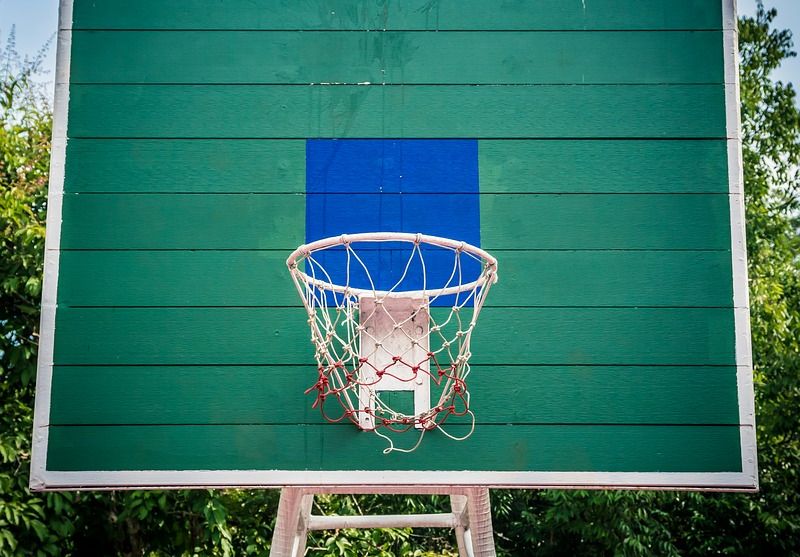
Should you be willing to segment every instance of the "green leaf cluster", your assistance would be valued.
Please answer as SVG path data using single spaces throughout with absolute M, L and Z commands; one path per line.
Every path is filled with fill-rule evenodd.
M 371 530 L 346 529 L 338 532 L 310 532 L 308 540 L 308 554 L 329 557 L 391 557 L 397 555 L 420 557 L 457 555 L 457 551 L 453 549 L 454 539 L 452 533 L 438 529 L 424 529 L 395 528 L 391 529 Z M 351 515 L 433 513 L 450 511 L 449 497 L 438 496 L 416 497 L 405 497 L 381 495 L 323 495 L 315 497 L 315 508 L 311 511 L 316 514 L 335 515 Z
M 510 555 L 706 555 L 715 554 L 755 556 L 800 555 L 800 327 L 800 149 L 800 114 L 793 86 L 772 80 L 771 73 L 788 57 L 793 56 L 791 32 L 771 28 L 776 14 L 759 3 L 756 16 L 739 21 L 741 108 L 750 293 L 760 479 L 759 494 L 624 492 L 499 492 L 495 494 L 495 521 L 502 548 Z
M 73 494 L 54 494 L 43 497 L 32 495 L 27 489 L 34 386 L 38 340 L 38 326 L 45 230 L 46 194 L 48 180 L 51 127 L 51 115 L 41 93 L 32 83 L 32 77 L 38 72 L 44 51 L 32 60 L 18 60 L 13 31 L 0 55 L 5 62 L 0 69 L 0 215 L 0 381 L 0 555 L 60 555 L 64 542 L 72 534 L 70 513 Z

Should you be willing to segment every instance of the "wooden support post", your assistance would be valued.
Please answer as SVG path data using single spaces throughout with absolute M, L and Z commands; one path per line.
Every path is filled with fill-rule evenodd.
M 270 555 L 272 557 L 300 557 L 304 555 L 308 530 L 351 528 L 434 527 L 451 528 L 455 530 L 460 557 L 495 557 L 489 490 L 485 488 L 431 487 L 399 490 L 395 489 L 365 488 L 358 489 L 357 493 L 395 493 L 400 490 L 403 494 L 439 494 L 450 493 L 452 512 L 435 514 L 342 516 L 326 516 L 312 515 L 311 510 L 315 493 L 350 493 L 353 489 L 287 487 L 282 489 Z
M 457 545 L 460 557 L 465 557 L 469 555 L 467 545 L 466 537 L 468 521 L 467 502 L 467 496 L 454 494 L 450 496 L 452 513 L 459 518 L 455 530 Z
M 313 494 L 305 494 L 301 488 L 282 488 L 270 554 L 277 557 L 300 557 L 304 555 L 307 536 L 307 527 L 313 500 Z
M 467 510 L 469 518 L 469 540 L 472 546 L 472 551 L 471 555 L 483 557 L 495 557 L 496 554 L 493 537 L 493 527 L 491 517 L 491 506 L 489 494 L 489 490 L 485 488 L 470 488 L 467 497 Z

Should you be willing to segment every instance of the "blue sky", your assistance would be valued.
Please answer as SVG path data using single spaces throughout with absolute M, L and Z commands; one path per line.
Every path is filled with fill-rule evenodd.
M 58 0 L 0 0 L 0 39 L 4 42 L 12 25 L 16 25 L 18 50 L 23 54 L 33 55 L 57 30 L 57 18 Z M 765 0 L 765 6 L 778 8 L 778 16 L 775 23 L 777 27 L 791 29 L 795 36 L 795 49 L 800 51 L 800 0 Z M 791 81 L 796 87 L 800 86 L 800 58 L 796 57 L 786 61 L 776 73 L 774 77 L 783 81 Z M 756 0 L 738 0 L 740 15 L 751 15 L 755 13 Z M 53 78 L 55 60 L 55 48 L 53 47 L 47 60 L 48 80 Z

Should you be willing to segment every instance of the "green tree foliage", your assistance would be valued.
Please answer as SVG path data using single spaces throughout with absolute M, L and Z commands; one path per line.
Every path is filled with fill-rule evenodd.
M 0 242 L 0 555 L 29 555 L 35 548 L 42 554 L 57 555 L 63 542 L 70 533 L 70 496 L 54 495 L 46 497 L 33 497 L 27 489 L 34 384 L 45 228 L 46 188 L 48 180 L 51 121 L 50 111 L 42 95 L 31 83 L 31 78 L 39 69 L 44 51 L 32 60 L 20 61 L 14 50 L 14 36 L 12 31 L 4 51 L 0 51 L 4 62 L 0 70 L 0 228 L 2 235 Z
M 798 214 L 800 182 L 800 115 L 793 86 L 773 81 L 770 76 L 783 60 L 793 55 L 790 32 L 770 29 L 776 12 L 759 5 L 755 18 L 742 18 L 739 25 L 742 132 L 750 290 L 761 492 L 754 495 L 682 493 L 592 492 L 498 492 L 495 498 L 496 525 L 508 555 L 700 555 L 719 554 L 757 556 L 800 555 L 800 330 L 800 243 Z
M 793 54 L 790 32 L 769 30 L 775 11 L 765 12 L 761 5 L 756 20 L 744 20 L 739 27 L 742 57 L 741 90 L 748 251 L 749 257 L 750 289 L 761 485 L 762 489 L 754 503 L 753 512 L 758 513 L 760 534 L 750 531 L 750 545 L 768 553 L 800 554 L 800 443 L 800 219 L 800 114 L 797 107 L 796 91 L 789 85 L 773 82 L 768 75 L 787 57 Z
M 775 13 L 759 7 L 756 17 L 740 20 L 742 122 L 753 344 L 754 352 L 761 490 L 757 495 L 641 492 L 498 491 L 493 493 L 495 533 L 501 555 L 564 555 L 800 555 L 800 252 L 798 192 L 800 185 L 800 120 L 794 88 L 771 80 L 771 72 L 792 53 L 791 33 L 771 29 Z M 21 61 L 14 51 L 13 33 L 0 57 L 0 224 L 3 234 L 0 250 L 0 546 L 0 557 L 29 555 L 188 556 L 267 555 L 277 504 L 276 491 L 143 491 L 36 495 L 28 490 L 33 399 L 51 125 L 50 109 L 32 79 L 38 71 L 43 56 Z M 324 556 L 455 555 L 454 535 L 442 530 L 392 529 L 376 531 L 313 532 L 308 539 L 309 554 Z M 375 513 L 436 512 L 448 508 L 445 497 L 318 496 L 315 513 Z
M 211 491 L 33 494 L 28 490 L 35 377 L 45 231 L 45 220 L 52 117 L 43 89 L 35 81 L 49 44 L 32 60 L 21 59 L 16 51 L 13 30 L 4 49 L 0 49 L 0 228 L 2 232 L 0 256 L 0 557 L 44 555 L 234 555 L 233 547 L 245 548 L 235 554 L 263 555 L 271 534 L 270 525 L 262 523 L 275 515 L 277 496 L 274 492 Z
M 438 529 L 423 529 L 398 528 L 385 530 L 360 530 L 350 529 L 339 532 L 310 532 L 308 542 L 309 555 L 332 557 L 391 557 L 398 555 L 413 557 L 447 557 L 457 555 L 454 535 L 449 531 Z M 315 497 L 316 507 L 313 512 L 317 514 L 335 514 L 342 515 L 365 514 L 400 514 L 450 512 L 449 497 L 439 496 L 417 497 L 407 497 L 379 495 L 341 496 L 328 495 Z

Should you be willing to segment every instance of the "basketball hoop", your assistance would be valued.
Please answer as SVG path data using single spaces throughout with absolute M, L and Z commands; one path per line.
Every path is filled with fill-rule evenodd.
M 378 232 L 336 236 L 316 241 L 299 247 L 287 258 L 287 265 L 306 309 L 318 368 L 318 380 L 305 393 L 315 393 L 314 407 L 319 407 L 325 419 L 331 422 L 351 421 L 362 430 L 373 431 L 388 441 L 387 453 L 393 451 L 410 452 L 417 448 L 426 431 L 437 429 L 452 439 L 467 439 L 474 429 L 474 415 L 470 409 L 466 380 L 469 373 L 470 338 L 489 289 L 497 281 L 497 260 L 484 250 L 463 242 L 420 234 Z M 394 409 L 385 392 L 412 391 L 414 400 L 413 412 Z M 415 445 L 408 449 L 397 448 L 387 433 L 404 431 L 417 429 L 421 433 Z M 467 416 L 470 423 L 469 432 L 458 436 L 444 430 L 445 422 L 452 416 Z M 336 399 L 336 412 L 329 411 L 326 402 Z M 438 399 L 431 405 L 431 389 L 438 392 Z

